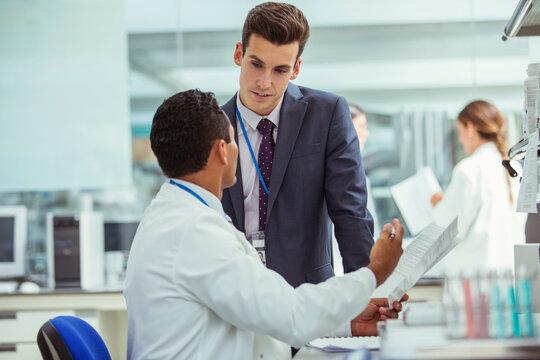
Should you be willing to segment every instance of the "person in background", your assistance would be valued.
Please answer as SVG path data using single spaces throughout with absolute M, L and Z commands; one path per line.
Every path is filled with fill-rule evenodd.
M 366 113 L 361 108 L 354 104 L 349 103 L 349 108 L 354 128 L 358 138 L 360 148 L 360 152 L 363 153 L 364 148 L 368 138 L 370 134 L 368 127 L 367 118 Z M 375 210 L 375 206 L 373 200 L 369 178 L 366 175 L 367 202 L 367 206 L 368 210 L 373 217 L 374 225 L 374 234 L 377 234 L 380 230 L 378 221 Z
M 368 129 L 368 126 L 366 114 L 362 109 L 355 104 L 349 103 L 349 108 L 351 115 L 355 131 L 358 137 L 359 142 L 360 150 L 363 151 L 368 137 L 369 137 L 370 133 Z
M 220 202 L 224 190 L 235 183 L 238 151 L 230 121 L 218 105 L 212 93 L 190 90 L 171 96 L 156 110 L 150 135 L 151 147 L 167 180 L 144 213 L 130 250 L 124 294 L 128 312 L 128 359 L 290 359 L 291 353 L 290 345 L 299 347 L 316 338 L 325 335 L 344 335 L 335 332 L 346 324 L 352 336 L 377 335 L 377 321 L 396 317 L 402 303 L 394 302 L 394 310 L 387 309 L 387 299 L 370 299 L 371 294 L 393 271 L 403 251 L 401 247 L 403 229 L 398 220 L 394 219 L 395 234 L 387 223 L 371 251 L 369 265 L 340 277 L 334 277 L 318 285 L 306 284 L 294 288 L 278 273 L 265 267 L 255 249 L 229 221 Z
M 446 258 L 446 269 L 448 274 L 461 271 L 474 272 L 481 270 L 513 269 L 513 244 L 524 243 L 524 228 L 525 216 L 515 211 L 519 184 L 517 178 L 510 178 L 508 173 L 501 163 L 506 156 L 507 148 L 505 119 L 497 108 L 487 101 L 479 100 L 470 103 L 459 113 L 456 124 L 460 142 L 468 156 L 457 164 L 453 171 L 451 181 L 444 195 L 437 193 L 432 195 L 431 202 L 434 207 L 434 216 L 437 223 L 446 226 L 458 215 L 459 236 L 462 240 L 450 253 Z
M 239 167 L 237 171 L 238 183 L 224 191 L 222 202 L 225 212 L 231 217 L 234 224 L 258 248 L 264 249 L 267 266 L 281 274 L 292 286 L 296 287 L 304 283 L 319 283 L 333 276 L 332 259 L 332 220 L 343 259 L 345 273 L 367 265 L 373 240 L 373 221 L 366 205 L 367 194 L 359 147 L 346 101 L 343 97 L 330 93 L 295 85 L 289 81 L 298 77 L 302 60 L 301 55 L 309 36 L 309 25 L 303 13 L 295 7 L 284 3 L 267 2 L 258 5 L 249 12 L 244 24 L 241 42 L 236 43 L 233 62 L 240 67 L 239 91 L 222 108 L 231 120 L 239 147 Z

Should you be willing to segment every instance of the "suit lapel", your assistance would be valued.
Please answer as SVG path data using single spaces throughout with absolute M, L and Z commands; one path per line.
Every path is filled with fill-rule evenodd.
M 240 163 L 239 158 L 237 162 L 236 176 L 237 180 L 236 184 L 231 187 L 227 190 L 231 199 L 231 203 L 240 229 L 244 229 L 244 212 L 243 191 L 243 187 Z M 222 108 L 229 118 L 232 126 L 234 130 L 234 135 L 236 143 L 238 143 L 237 118 L 236 117 L 236 100 L 237 96 L 235 93 L 235 96 L 225 104 Z
M 267 221 L 268 221 L 272 208 L 278 194 L 296 142 L 307 108 L 308 103 L 300 100 L 304 96 L 296 85 L 289 83 L 287 90 L 284 96 L 280 117 L 277 140 L 273 159 L 270 186 L 269 200 L 267 214 Z

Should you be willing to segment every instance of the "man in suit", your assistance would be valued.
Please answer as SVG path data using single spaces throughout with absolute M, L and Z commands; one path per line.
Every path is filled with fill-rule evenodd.
M 306 282 L 319 283 L 334 275 L 331 260 L 331 219 L 334 223 L 345 272 L 349 272 L 368 264 L 370 250 L 373 243 L 373 220 L 366 207 L 366 186 L 357 137 L 354 130 L 347 102 L 344 97 L 288 83 L 298 76 L 302 60 L 300 56 L 309 36 L 309 24 L 300 10 L 289 4 L 268 2 L 258 5 L 250 11 L 244 24 L 241 43 L 235 44 L 234 61 L 240 68 L 240 88 L 237 94 L 222 107 L 232 122 L 239 147 L 239 166 L 236 173 L 238 181 L 232 188 L 225 190 L 222 201 L 225 211 L 239 230 L 243 231 L 258 251 L 264 252 L 267 266 L 281 274 L 294 287 Z

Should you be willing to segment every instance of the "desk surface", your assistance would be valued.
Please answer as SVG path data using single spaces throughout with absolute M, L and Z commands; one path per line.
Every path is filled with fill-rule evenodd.
M 123 328 L 119 330 L 116 325 L 111 327 L 112 331 L 102 330 L 102 336 L 115 337 L 114 341 L 119 343 L 114 345 L 109 341 L 108 346 L 119 354 L 118 358 L 125 358 L 125 335 L 127 331 L 127 320 L 125 300 L 121 291 L 101 291 L 91 292 L 78 289 L 64 289 L 56 291 L 47 290 L 36 294 L 23 294 L 19 293 L 5 294 L 0 294 L 0 311 L 43 310 L 61 310 L 65 309 L 84 310 L 92 309 L 99 311 L 118 311 L 125 317 L 119 320 L 115 317 L 108 319 L 113 322 L 117 321 L 122 323 Z M 441 301 L 443 289 L 441 285 L 428 284 L 416 286 L 408 292 L 412 301 Z M 293 360 L 305 360 L 342 359 L 346 353 L 327 353 L 317 349 L 302 347 Z
M 79 289 L 58 289 L 54 290 L 46 289 L 41 292 L 30 294 L 16 293 L 0 294 L 0 311 L 34 310 L 37 309 L 63 309 L 67 308 L 76 309 L 114 310 L 126 310 L 125 300 L 120 290 L 86 291 Z M 418 285 L 414 287 L 408 292 L 411 302 L 420 301 L 441 301 L 442 297 L 443 289 L 442 285 L 427 284 L 425 285 Z
M 344 352 L 332 353 L 321 351 L 323 350 L 308 347 L 304 346 L 298 352 L 292 360 L 327 360 L 342 359 L 348 353 Z
M 108 292 L 109 291 L 99 292 L 83 292 L 80 290 L 63 290 L 61 291 L 53 291 L 31 294 L 22 294 L 18 293 L 10 294 L 0 294 L 0 311 L 40 310 L 71 309 L 77 310 L 84 309 L 94 309 L 100 311 L 113 311 L 126 310 L 125 299 L 120 291 Z

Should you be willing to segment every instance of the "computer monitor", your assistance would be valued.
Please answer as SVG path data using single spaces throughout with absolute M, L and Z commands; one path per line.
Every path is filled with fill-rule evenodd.
M 7 279 L 20 277 L 24 277 L 25 273 L 25 255 L 27 235 L 27 209 L 23 206 L 0 206 L 0 278 Z
M 138 227 L 139 223 L 138 221 L 114 221 L 110 220 L 105 222 L 104 227 L 105 247 L 105 251 L 129 251 L 134 237 Z

